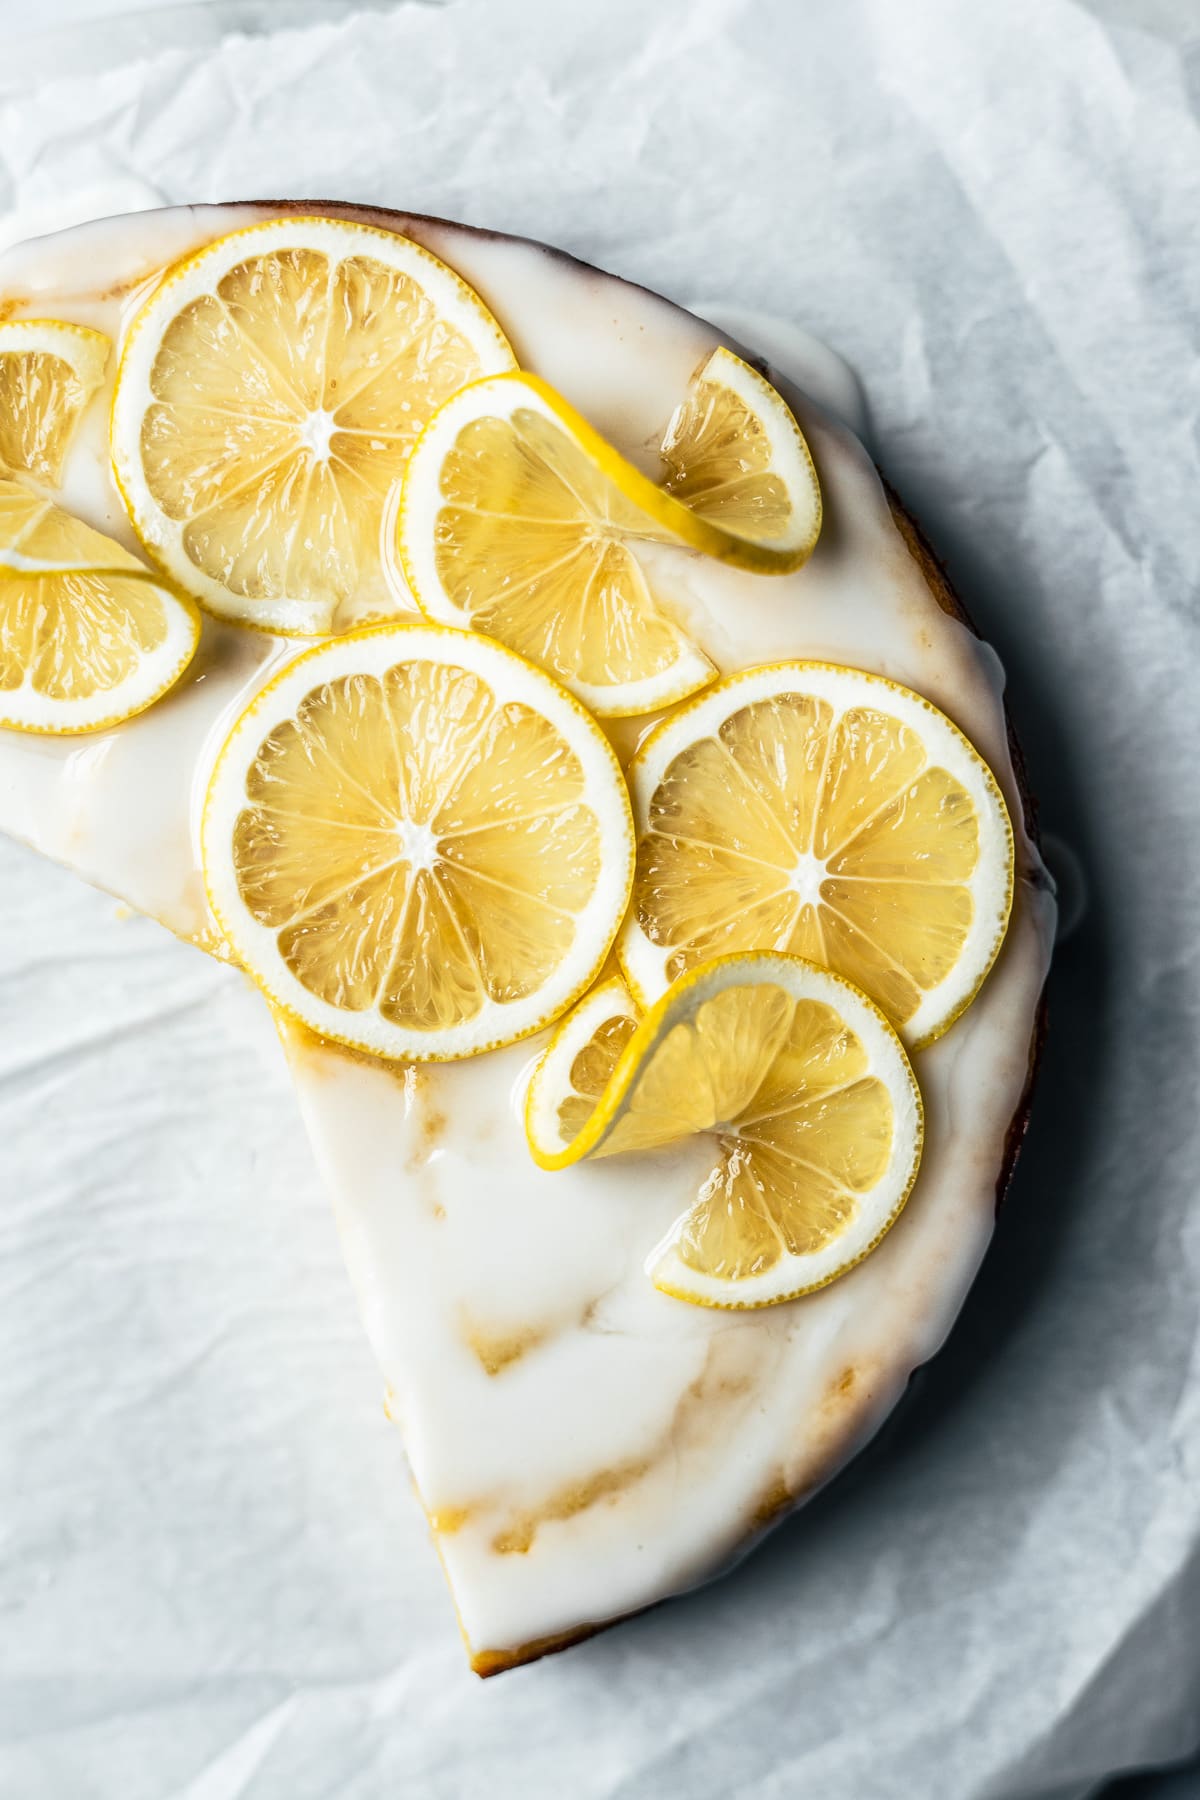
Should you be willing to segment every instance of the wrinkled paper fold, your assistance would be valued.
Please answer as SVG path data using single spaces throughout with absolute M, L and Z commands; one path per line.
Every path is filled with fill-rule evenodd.
M 1188 99 L 1200 32 L 1184 8 L 1021 0 L 1001 9 L 864 0 L 824 8 L 745 0 L 616 0 L 603 8 L 445 0 L 247 36 L 172 23 L 173 47 L 146 59 L 0 92 L 0 242 L 98 213 L 169 201 L 283 195 L 371 200 L 539 236 L 673 296 L 791 319 L 830 341 L 864 379 L 878 461 L 921 519 L 1003 658 L 1045 823 L 1074 849 L 1092 897 L 1052 977 L 1053 1032 L 1026 1156 L 989 1260 L 952 1340 L 879 1446 L 730 1580 L 485 1689 L 468 1676 L 434 1558 L 407 1487 L 275 1045 L 239 980 L 11 845 L 0 842 L 0 1407 L 0 1792 L 180 1800 L 405 1794 L 868 1800 L 1075 1800 L 1110 1772 L 1189 1753 L 1200 1681 L 1200 1384 L 1197 1380 L 1200 798 L 1195 683 L 1200 548 L 1195 110 Z

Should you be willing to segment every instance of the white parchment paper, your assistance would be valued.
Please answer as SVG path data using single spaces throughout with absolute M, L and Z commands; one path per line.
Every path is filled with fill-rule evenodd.
M 448 1601 L 405 1477 L 277 1054 L 238 980 L 9 844 L 0 847 L 0 1794 L 22 1800 L 550 1800 L 1074 1800 L 1120 1769 L 1185 1757 L 1200 1739 L 1200 1113 L 1199 722 L 1200 16 L 1170 0 L 1008 0 L 1002 8 L 926 0 L 612 0 L 605 6 L 445 0 L 245 36 L 173 15 L 171 48 L 133 63 L 62 53 L 65 73 L 21 84 L 18 46 L 6 35 L 0 106 L 0 232 L 161 200 L 307 195 L 378 201 L 540 236 L 682 299 L 723 300 L 807 325 L 845 354 L 865 381 L 877 458 L 948 560 L 959 589 L 1003 654 L 1044 824 L 1074 847 L 1090 889 L 1089 910 L 1055 965 L 1052 1034 L 1025 1159 L 989 1260 L 951 1342 L 879 1445 L 730 1579 L 556 1658 L 482 1686 L 466 1672 Z

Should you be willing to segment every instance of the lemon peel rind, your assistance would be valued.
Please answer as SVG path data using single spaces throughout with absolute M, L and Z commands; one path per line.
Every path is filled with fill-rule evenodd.
M 239 715 L 216 756 L 202 805 L 200 835 L 205 891 L 213 917 L 240 964 L 265 997 L 286 1019 L 338 1045 L 384 1063 L 461 1061 L 525 1040 L 552 1025 L 589 990 L 608 957 L 632 892 L 634 841 L 627 789 L 615 752 L 585 707 L 541 668 L 481 634 L 415 621 L 398 621 L 349 633 L 308 647 L 276 669 Z M 603 839 L 600 880 L 576 927 L 581 938 L 593 913 L 604 919 L 584 971 L 533 1016 L 476 1038 L 459 1031 L 453 1043 L 441 1048 L 436 1040 L 447 1035 L 388 1025 L 373 1013 L 379 1028 L 369 1034 L 349 1032 L 345 1021 L 368 1016 L 338 1009 L 310 994 L 285 968 L 270 942 L 275 934 L 251 919 L 249 933 L 276 970 L 272 979 L 245 950 L 247 910 L 235 924 L 224 897 L 214 890 L 213 867 L 230 840 L 233 821 L 246 796 L 226 792 L 234 752 L 263 715 L 268 702 L 286 687 L 296 689 L 295 705 L 304 697 L 299 674 L 322 662 L 346 659 L 346 666 L 330 674 L 380 673 L 404 659 L 404 645 L 440 645 L 447 653 L 427 660 L 482 672 L 478 665 L 491 659 L 516 667 L 526 688 L 549 689 L 553 712 L 529 703 L 561 731 L 560 717 L 568 715 L 579 729 L 562 734 L 588 770 L 581 748 L 585 742 L 598 770 L 612 777 L 623 829 L 609 830 L 597 807 Z M 487 1018 L 535 1011 L 524 1002 L 488 1002 L 483 1011 Z M 371 648 L 385 643 L 397 649 L 392 657 Z M 362 649 L 371 666 L 351 660 Z M 237 767 L 243 782 L 245 762 Z
M 827 661 L 798 659 L 757 665 L 732 674 L 689 701 L 649 731 L 626 770 L 639 841 L 645 830 L 649 803 L 672 757 L 697 737 L 711 735 L 727 717 L 744 706 L 789 691 L 780 678 L 795 677 L 796 690 L 830 700 L 837 712 L 856 704 L 873 705 L 907 722 L 930 719 L 955 752 L 944 765 L 963 782 L 979 806 L 989 808 L 1001 828 L 998 841 L 985 833 L 983 850 L 998 848 L 989 865 L 993 890 L 1002 885 L 1003 894 L 990 931 L 972 928 L 978 949 L 971 965 L 975 973 L 949 1005 L 935 1006 L 938 994 L 948 988 L 966 959 L 965 954 L 939 986 L 927 991 L 918 1011 L 896 1030 L 909 1053 L 925 1049 L 946 1034 L 976 999 L 1004 946 L 1015 897 L 1015 837 L 1008 807 L 994 773 L 962 730 L 930 700 L 889 677 Z M 670 951 L 651 944 L 639 926 L 632 906 L 615 943 L 617 960 L 636 1004 L 646 1011 L 668 985 L 661 967 Z M 888 707 L 881 694 L 900 704 Z M 850 689 L 860 684 L 862 691 L 856 696 Z
M 496 373 L 515 367 L 516 358 L 509 341 L 485 302 L 453 268 L 411 237 L 379 227 L 316 213 L 268 218 L 214 238 L 167 268 L 148 289 L 121 346 L 109 411 L 110 465 L 114 481 L 142 550 L 156 566 L 186 587 L 204 611 L 227 622 L 279 636 L 308 640 L 330 631 L 336 607 L 290 597 L 254 601 L 236 595 L 192 563 L 181 546 L 185 521 L 170 520 L 155 503 L 141 475 L 137 452 L 142 418 L 152 399 L 148 376 L 162 336 L 148 331 L 153 320 L 164 317 L 164 328 L 188 301 L 213 290 L 220 276 L 249 256 L 276 248 L 313 246 L 337 259 L 373 242 L 391 266 L 428 278 L 422 283 L 440 310 L 476 327 L 464 331 L 485 363 L 484 341 L 496 359 Z M 210 267 L 220 272 L 208 283 L 198 276 Z

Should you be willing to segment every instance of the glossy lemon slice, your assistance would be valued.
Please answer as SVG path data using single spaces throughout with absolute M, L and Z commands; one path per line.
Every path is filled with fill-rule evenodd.
M 60 483 L 67 448 L 83 410 L 102 384 L 111 341 L 101 332 L 59 320 L 27 319 L 0 323 L 0 475 L 25 474 L 50 487 Z
M 121 546 L 15 481 L 0 478 L 0 728 L 45 734 L 92 732 L 118 724 L 149 707 L 177 681 L 194 654 L 199 635 L 199 615 L 190 601 L 173 593 Z
M 1003 799 L 990 770 L 955 726 L 922 697 L 878 676 L 817 663 L 785 663 L 749 669 L 724 681 L 660 726 L 640 749 L 629 770 L 639 842 L 634 901 L 618 947 L 622 966 L 638 998 L 647 1005 L 688 969 L 723 953 L 765 948 L 798 954 L 839 971 L 878 1003 L 912 1047 L 937 1038 L 974 998 L 997 954 L 1007 926 L 1013 891 L 1013 836 Z
M 895 1031 L 872 1003 L 839 976 L 795 957 L 756 953 L 714 960 L 688 973 L 641 1019 L 622 981 L 605 981 L 560 1025 L 536 1069 L 527 1095 L 526 1132 L 535 1161 L 551 1170 L 591 1157 L 658 1150 L 700 1132 L 712 1135 L 713 1164 L 691 1207 L 647 1260 L 655 1286 L 680 1298 L 709 1306 L 756 1307 L 790 1299 L 833 1281 L 869 1253 L 896 1219 L 915 1181 L 921 1152 L 924 1116 L 917 1084 Z
M 784 572 L 804 561 L 820 529 L 820 495 L 807 447 L 785 403 L 764 380 L 727 350 L 709 357 L 670 424 L 663 447 L 665 481 L 658 486 L 620 455 L 548 384 L 526 373 L 492 377 L 463 391 L 437 413 L 418 443 L 403 487 L 397 543 L 407 585 L 428 617 L 485 631 L 549 669 L 601 717 L 631 716 L 672 704 L 714 679 L 714 667 L 673 616 L 669 597 L 654 587 L 639 549 L 648 539 L 684 545 L 761 572 Z
M 576 701 L 538 669 L 481 636 L 421 625 L 393 625 L 330 641 L 292 660 L 251 702 L 220 753 L 204 808 L 201 849 L 212 910 L 246 968 L 276 1004 L 320 1034 L 383 1057 L 420 1060 L 464 1057 L 511 1041 L 550 1023 L 597 977 L 625 909 L 632 876 L 632 827 L 625 784 L 606 738 Z
M 415 437 L 436 408 L 462 385 L 515 361 L 501 330 L 478 296 L 438 258 L 396 233 L 338 219 L 291 217 L 252 226 L 219 239 L 171 268 L 140 309 L 122 351 L 110 424 L 114 473 L 142 542 L 176 579 L 220 616 L 283 632 L 317 635 L 364 613 L 397 610 L 381 567 L 380 538 L 385 506 L 407 463 Z

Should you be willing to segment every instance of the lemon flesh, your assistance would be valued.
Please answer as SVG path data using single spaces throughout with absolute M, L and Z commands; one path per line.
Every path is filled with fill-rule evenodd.
M 190 584 L 204 603 L 223 615 L 285 631 L 321 632 L 349 605 L 359 614 L 397 610 L 381 559 L 381 521 L 423 425 L 448 395 L 489 370 L 512 366 L 512 353 L 484 305 L 436 259 L 398 235 L 328 220 L 294 220 L 250 229 L 218 241 L 168 274 L 135 321 L 119 372 L 113 415 L 113 465 L 140 535 L 180 580 Z
M 895 1034 L 869 1001 L 831 973 L 789 957 L 752 955 L 719 959 L 681 980 L 641 1022 L 621 982 L 605 983 L 555 1035 L 532 1082 L 526 1125 L 535 1159 L 553 1169 L 587 1157 L 658 1150 L 701 1132 L 711 1138 L 713 1161 L 693 1204 L 650 1258 L 656 1285 L 699 1303 L 746 1306 L 793 1297 L 840 1275 L 877 1243 L 899 1212 L 915 1179 L 921 1143 L 921 1105 L 914 1078 Z
M 23 320 L 0 323 L 0 475 L 25 474 L 50 487 L 60 483 L 67 450 L 82 412 L 102 381 L 109 350 L 109 339 L 99 332 L 56 320 Z
M 1012 829 L 993 777 L 963 737 L 929 703 L 877 677 L 800 663 L 750 672 L 721 685 L 696 710 L 671 719 L 644 747 L 631 770 L 639 823 L 638 863 L 632 918 L 622 940 L 622 960 L 636 988 L 653 995 L 687 970 L 715 956 L 755 947 L 790 952 L 834 968 L 873 998 L 913 1044 L 931 1040 L 959 1014 L 980 986 L 1004 936 L 1012 893 Z
M 204 818 L 205 869 L 214 908 L 247 966 L 277 1001 L 317 1030 L 377 1054 L 428 1057 L 468 1055 L 547 1024 L 592 980 L 609 947 L 627 897 L 632 866 L 632 828 L 619 769 L 597 727 L 546 678 L 498 648 L 458 633 L 404 627 L 345 639 L 298 659 L 252 705 L 221 755 Z
M 14 481 L 0 480 L 0 727 L 50 734 L 91 731 L 115 725 L 150 706 L 179 678 L 194 652 L 200 629 L 195 609 L 162 586 L 119 545 Z

